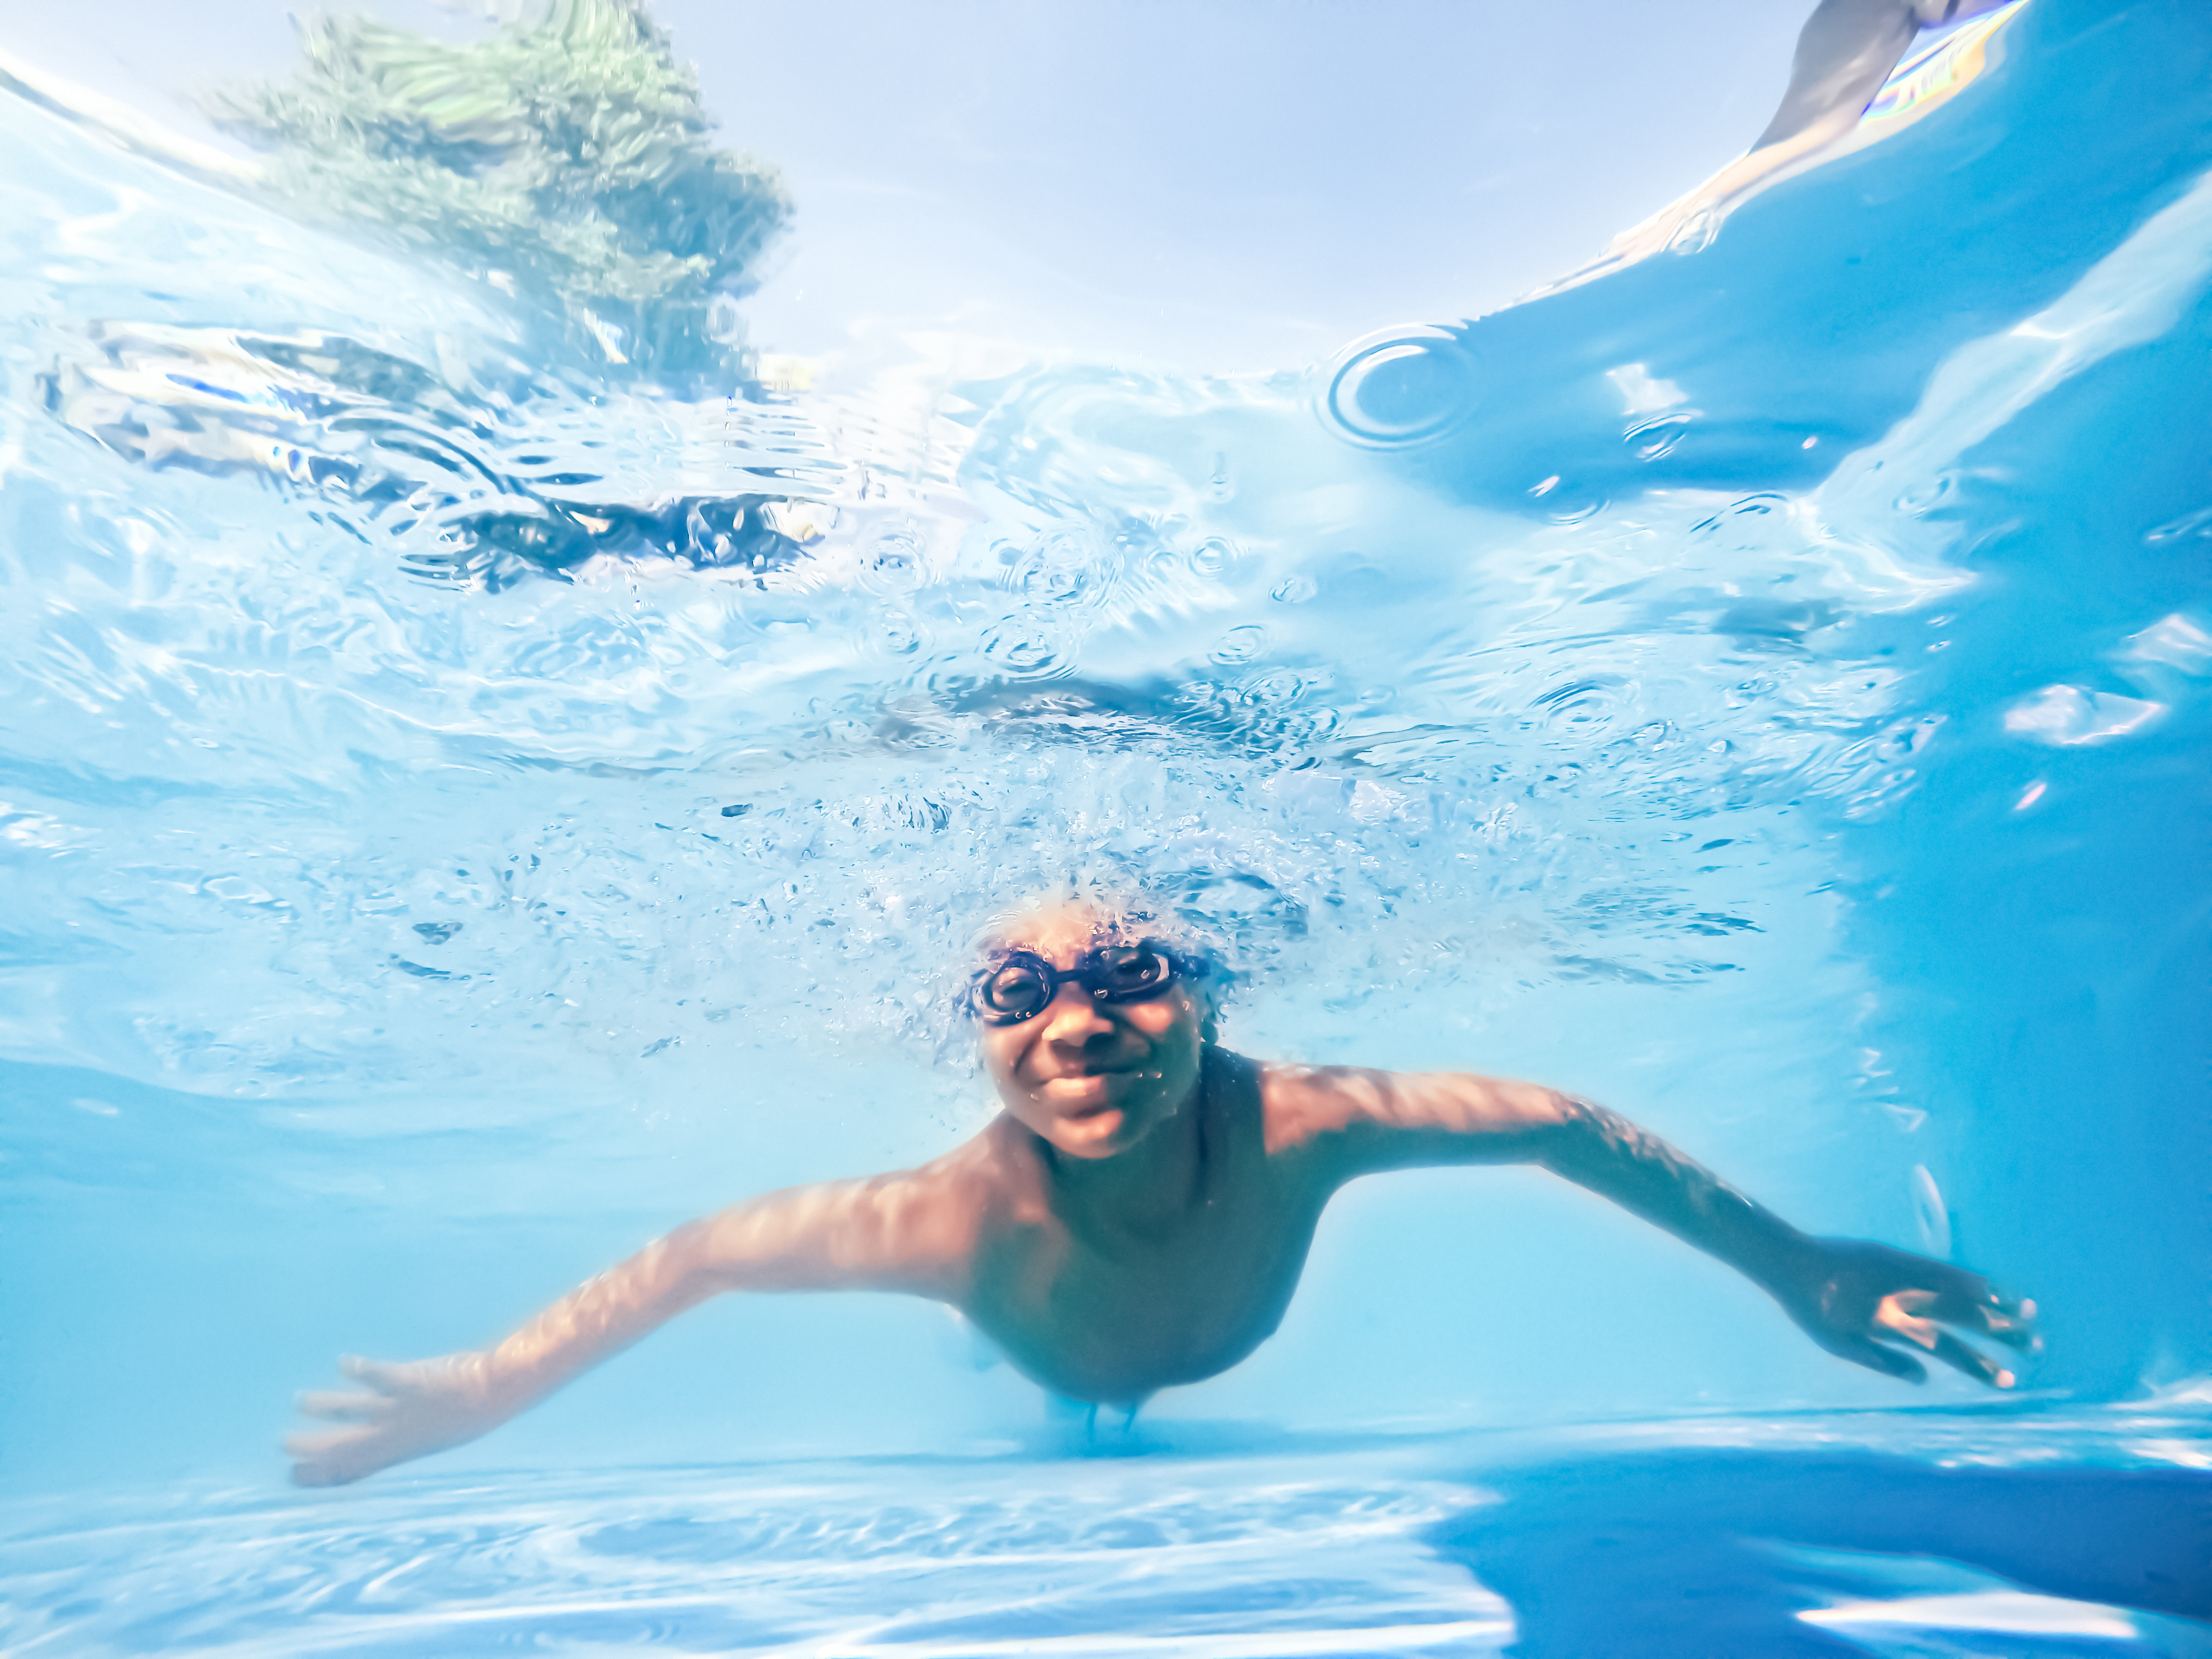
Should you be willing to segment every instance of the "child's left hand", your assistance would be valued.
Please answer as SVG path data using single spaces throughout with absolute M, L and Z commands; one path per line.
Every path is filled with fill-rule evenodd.
M 1891 1344 L 1907 1344 L 1996 1389 L 2015 1387 L 2015 1374 L 1943 1328 L 1948 1326 L 2029 1354 L 2041 1352 L 2034 1302 L 2007 1300 L 1978 1273 L 1876 1243 L 1849 1239 L 1811 1238 L 1802 1256 L 1771 1279 L 1770 1287 L 1793 1319 L 1822 1347 L 1846 1359 L 1913 1382 L 1925 1382 L 1926 1370 L 1917 1358 Z

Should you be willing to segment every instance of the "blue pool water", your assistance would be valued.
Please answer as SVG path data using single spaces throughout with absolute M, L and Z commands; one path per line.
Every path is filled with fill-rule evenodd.
M 845 1656 L 1066 1655 L 1650 1654 L 1976 1656 L 2201 1656 L 2208 1530 L 2202 1504 L 2203 1395 L 2021 1421 L 1972 1415 L 1723 1417 L 1558 1431 L 1408 1437 L 1159 1435 L 1103 1453 L 1043 1447 L 992 1453 L 409 1479 L 315 1498 L 216 1484 L 13 1505 L 0 1544 L 14 1643 L 23 1651 L 436 1654 L 530 1649 Z
M 180 164 L 39 97 L 0 92 L 0 1643 L 42 1653 L 596 1650 L 869 1654 L 2203 1654 L 2212 1609 L 2212 1158 L 2206 727 L 2212 683 L 2212 27 L 2196 5 L 2030 0 L 1956 96 L 1654 252 L 1473 320 L 1402 325 L 1273 375 L 1174 372 L 948 334 L 870 334 L 818 361 L 655 344 L 647 328 L 536 301 L 487 262 L 304 216 L 219 166 Z M 1005 896 L 1073 878 L 1144 883 L 1206 920 L 1238 975 L 1226 1039 L 1249 1054 L 1541 1077 L 1644 1121 L 1801 1224 L 1966 1261 L 2042 1304 L 2051 1349 L 2011 1400 L 1941 1376 L 1917 1393 L 1830 1359 L 1725 1270 L 1531 1173 L 1435 1171 L 1358 1186 L 1334 1206 L 1283 1331 L 1244 1366 L 1093 1433 L 921 1305 L 881 1297 L 714 1304 L 483 1442 L 336 1493 L 292 1493 L 274 1448 L 294 1389 L 324 1385 L 341 1350 L 404 1358 L 474 1346 L 675 1221 L 762 1188 L 933 1157 L 990 1109 L 949 1007 L 966 945 Z

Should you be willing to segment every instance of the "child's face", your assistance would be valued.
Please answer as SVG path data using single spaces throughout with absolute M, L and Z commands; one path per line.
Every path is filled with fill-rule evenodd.
M 981 1054 L 1004 1103 L 1016 1118 L 1064 1154 L 1086 1159 L 1110 1158 L 1131 1147 L 1176 1112 L 1190 1097 L 1200 1072 L 1203 1006 L 1192 986 L 1178 979 L 1156 995 L 1129 1001 L 1100 1001 L 1078 983 L 1062 982 L 1042 1012 L 1016 1023 L 980 1025 Z M 1030 951 L 1062 969 L 1073 968 L 1085 953 L 1102 945 L 1125 941 L 1121 917 L 1091 906 L 1071 903 L 1031 912 L 1000 935 L 1000 947 Z

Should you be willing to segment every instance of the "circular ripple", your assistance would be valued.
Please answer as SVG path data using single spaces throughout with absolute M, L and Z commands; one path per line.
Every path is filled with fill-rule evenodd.
M 1480 402 L 1475 362 L 1458 335 L 1441 326 L 1424 325 L 1389 329 L 1355 341 L 1339 356 L 1321 406 L 1324 421 L 1338 435 L 1370 447 L 1406 447 L 1437 440 L 1460 425 Z
M 1587 677 L 1548 689 L 1535 698 L 1530 707 L 1537 724 L 1552 731 L 1571 734 L 1590 733 L 1610 726 L 1632 696 L 1632 688 L 1618 676 L 1600 674 Z
M 986 632 L 981 641 L 981 653 L 998 671 L 1012 678 L 1040 678 L 1054 677 L 1065 672 L 1063 661 L 1066 644 L 1058 630 L 1033 617 L 1017 615 L 1004 618 Z
M 1214 537 L 1202 542 L 1190 553 L 1190 563 L 1194 572 L 1204 576 L 1217 575 L 1236 560 L 1237 549 L 1223 538 Z
M 1267 629 L 1257 624 L 1245 624 L 1230 629 L 1215 646 L 1210 655 L 1212 661 L 1218 665 L 1231 665 L 1249 662 L 1265 652 L 1269 643 Z
M 927 580 L 927 558 L 921 538 L 913 527 L 902 526 L 881 530 L 864 541 L 859 550 L 859 575 L 861 586 L 871 592 L 890 595 L 903 595 L 915 591 Z
M 1119 576 L 1120 557 L 1111 544 L 1085 532 L 1054 531 L 1042 536 L 1019 554 L 1010 578 L 1011 583 L 1031 605 L 1092 607 L 1103 603 Z

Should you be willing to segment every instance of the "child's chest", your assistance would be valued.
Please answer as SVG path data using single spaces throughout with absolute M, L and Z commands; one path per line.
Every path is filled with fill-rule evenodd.
M 1299 1277 L 1319 1212 L 1277 1181 L 1225 1181 L 1164 1224 L 1143 1231 L 1087 1227 L 1058 1216 L 1035 1217 L 1008 1231 L 979 1261 L 971 1315 L 1030 1376 L 1048 1387 L 1079 1398 L 1132 1401 L 1158 1389 L 1211 1376 L 1243 1358 L 1277 1327 Z

